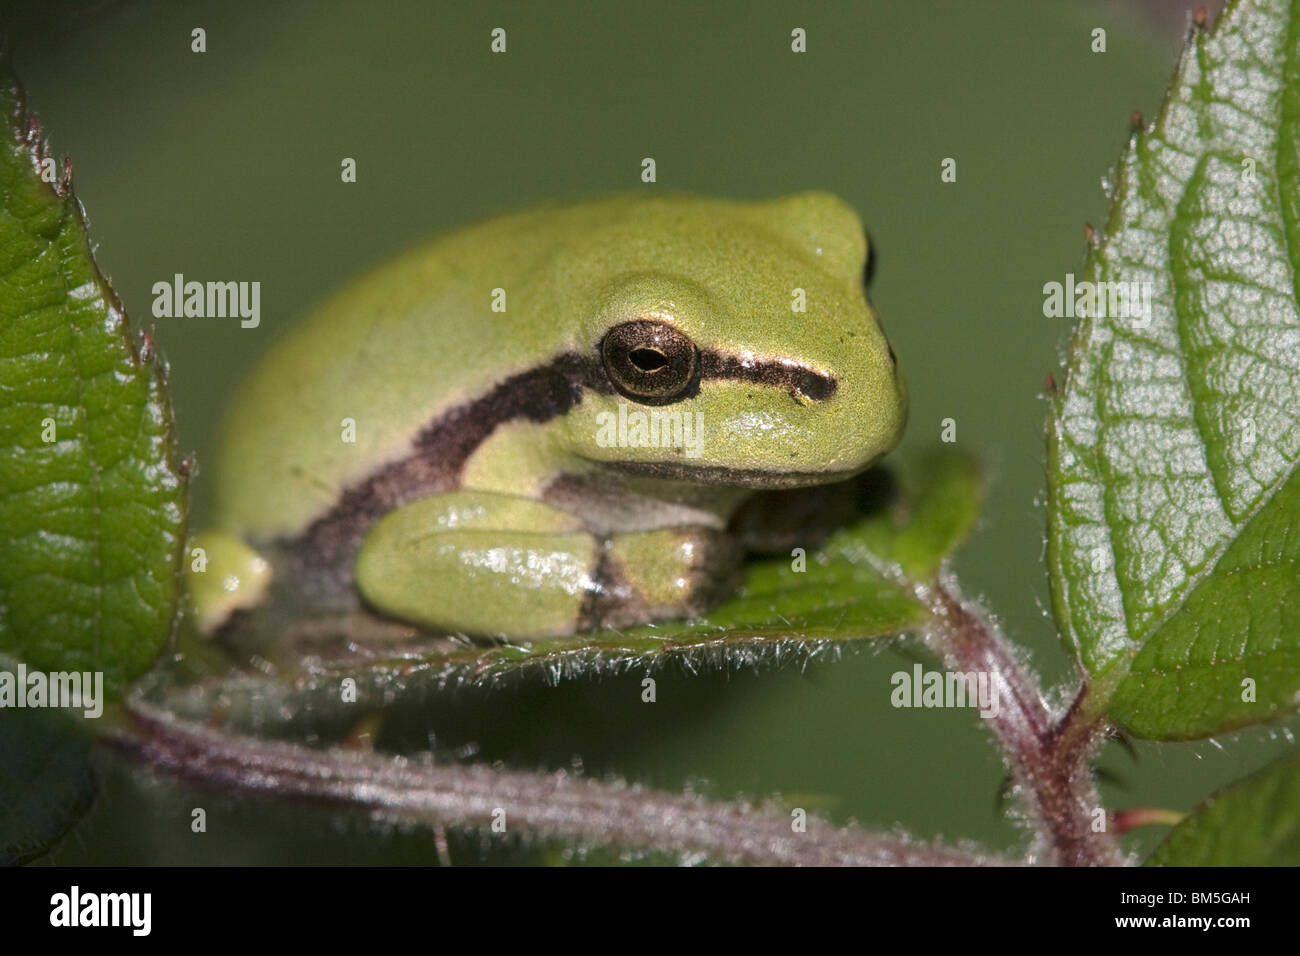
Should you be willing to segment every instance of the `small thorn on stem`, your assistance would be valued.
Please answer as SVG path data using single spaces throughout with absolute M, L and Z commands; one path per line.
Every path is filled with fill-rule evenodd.
M 73 162 L 71 156 L 63 156 L 63 165 L 62 174 L 58 190 L 58 194 L 60 198 L 66 198 L 71 191 L 73 178 Z
M 1135 109 L 1130 114 L 1129 120 L 1131 130 L 1135 132 L 1140 132 L 1144 125 L 1144 120 L 1141 111 Z
M 1050 372 L 1046 374 L 1044 381 L 1044 387 L 1049 394 L 1054 394 L 1056 390 L 1056 382 L 1053 373 Z
M 155 353 L 155 347 L 153 338 L 148 331 L 141 330 L 141 344 L 139 352 L 139 357 L 141 362 L 147 364 L 153 360 Z
M 436 858 L 440 867 L 449 867 L 452 865 L 449 848 L 449 843 L 445 826 L 439 825 L 435 829 L 434 837 Z
M 1107 732 L 1107 739 L 1117 743 L 1128 755 L 1135 764 L 1139 762 L 1139 755 L 1131 738 L 1121 730 L 1117 729 L 1113 729 Z
M 1011 799 L 1015 786 L 1015 781 L 1012 774 L 1008 774 L 1003 777 L 995 797 L 995 810 L 999 813 L 1003 813 Z
M 1204 6 L 1197 8 L 1194 14 L 1193 19 L 1195 26 L 1199 29 L 1205 29 L 1208 21 L 1208 11 Z
M 1096 236 L 1096 230 L 1090 222 L 1085 222 L 1083 228 L 1085 239 L 1089 245 L 1094 244 Z
M 382 712 L 374 712 L 360 719 L 340 744 L 341 749 L 359 752 L 374 753 L 374 742 L 380 730 L 383 716 Z

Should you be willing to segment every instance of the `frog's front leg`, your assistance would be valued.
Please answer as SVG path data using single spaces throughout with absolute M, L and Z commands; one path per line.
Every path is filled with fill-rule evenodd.
M 419 500 L 387 514 L 368 532 L 356 561 L 356 583 L 365 600 L 380 613 L 435 630 L 523 638 L 564 635 L 595 628 L 630 626 L 652 620 L 697 615 L 720 600 L 735 583 L 741 555 L 739 547 L 722 531 L 697 525 L 596 536 L 575 514 L 527 498 L 484 492 L 458 491 Z

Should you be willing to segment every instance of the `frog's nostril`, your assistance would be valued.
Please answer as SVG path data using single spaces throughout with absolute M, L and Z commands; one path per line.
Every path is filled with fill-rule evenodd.
M 813 401 L 825 401 L 833 395 L 837 386 L 835 379 L 806 369 L 798 375 L 795 384 L 796 392 Z

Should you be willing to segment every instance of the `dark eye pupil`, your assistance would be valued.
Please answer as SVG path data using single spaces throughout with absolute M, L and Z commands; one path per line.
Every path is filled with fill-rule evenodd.
M 640 371 L 648 373 L 655 372 L 667 366 L 669 362 L 662 352 L 654 349 L 644 348 L 633 349 L 629 354 L 629 359 Z

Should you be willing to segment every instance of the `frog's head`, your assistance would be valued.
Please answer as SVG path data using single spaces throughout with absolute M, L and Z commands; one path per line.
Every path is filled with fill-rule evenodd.
M 576 455 L 632 474 L 747 487 L 783 487 L 834 481 L 860 471 L 896 445 L 906 420 L 907 396 L 897 360 L 862 289 L 868 247 L 859 217 L 841 200 L 824 193 L 805 193 L 765 203 L 738 203 L 680 197 L 626 200 L 586 238 L 584 261 L 603 260 L 603 267 L 587 274 L 609 277 L 599 288 L 591 288 L 576 346 L 587 348 L 589 389 L 564 424 L 565 441 Z

